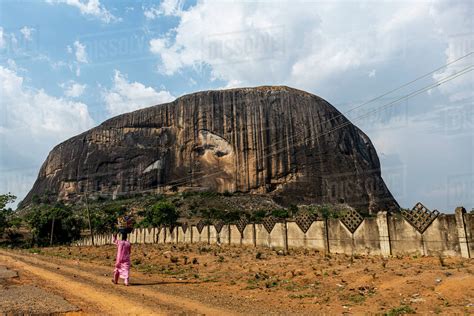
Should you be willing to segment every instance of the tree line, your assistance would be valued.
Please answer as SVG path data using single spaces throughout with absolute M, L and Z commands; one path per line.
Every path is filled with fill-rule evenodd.
M 52 202 L 39 199 L 25 210 L 18 212 L 7 206 L 16 200 L 16 196 L 9 193 L 0 195 L 0 244 L 4 246 L 17 247 L 26 247 L 68 244 L 81 238 L 85 234 L 93 232 L 99 234 L 115 232 L 118 217 L 131 213 L 130 209 L 119 202 L 107 204 L 93 205 L 87 210 L 91 213 L 87 214 L 83 207 L 79 208 L 59 202 Z M 173 203 L 166 201 L 158 201 L 135 214 L 138 220 L 134 225 L 141 227 L 150 227 L 175 224 L 180 215 Z
M 27 247 L 69 244 L 87 235 L 110 233 L 116 231 L 117 218 L 126 215 L 132 215 L 131 206 L 124 201 L 120 200 L 103 202 L 99 201 L 83 204 L 69 205 L 62 202 L 55 202 L 46 198 L 34 198 L 33 203 L 26 208 L 19 211 L 14 211 L 6 206 L 15 201 L 16 196 L 8 193 L 0 195 L 0 245 L 16 247 Z M 162 196 L 157 196 L 145 204 L 133 210 L 134 227 L 144 227 L 144 228 L 176 225 L 180 215 L 175 203 Z M 299 207 L 293 205 L 287 208 L 249 211 L 245 212 L 234 210 L 226 210 L 211 208 L 202 208 L 192 217 L 197 217 L 209 224 L 217 220 L 222 220 L 226 225 L 237 221 L 242 217 L 246 217 L 250 221 L 258 223 L 268 216 L 283 219 L 294 217 L 300 211 Z M 333 206 L 322 205 L 318 206 L 309 206 L 306 212 L 319 214 L 323 218 L 339 216 L 339 212 Z

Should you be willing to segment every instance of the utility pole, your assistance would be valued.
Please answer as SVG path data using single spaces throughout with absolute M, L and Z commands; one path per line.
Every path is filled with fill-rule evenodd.
M 52 223 L 51 227 L 50 242 L 50 246 L 52 246 L 53 242 L 54 227 L 55 221 L 55 215 L 53 215 Z

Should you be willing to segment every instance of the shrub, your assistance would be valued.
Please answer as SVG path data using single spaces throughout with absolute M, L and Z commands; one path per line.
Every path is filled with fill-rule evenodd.
M 271 212 L 271 215 L 274 217 L 284 219 L 289 218 L 289 214 L 288 210 L 282 209 L 276 209 Z
M 11 219 L 12 218 L 14 211 L 10 208 L 6 208 L 7 204 L 14 202 L 16 198 L 17 197 L 9 193 L 5 194 L 0 195 L 0 238 L 1 238 L 5 230 L 6 229 L 12 226 Z
M 145 227 L 157 227 L 161 225 L 169 225 L 167 226 L 175 225 L 179 215 L 174 204 L 166 201 L 161 201 L 154 204 L 150 207 L 140 213 L 143 217 L 141 224 Z
M 394 308 L 387 313 L 386 315 L 389 316 L 395 316 L 409 314 L 414 314 L 415 312 L 410 306 L 406 305 L 401 305 L 401 306 Z

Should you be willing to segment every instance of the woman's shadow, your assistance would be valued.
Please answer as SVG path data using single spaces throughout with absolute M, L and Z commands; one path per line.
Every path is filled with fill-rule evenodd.
M 156 285 L 173 284 L 199 284 L 202 282 L 198 282 L 194 281 L 193 282 L 189 281 L 159 281 L 155 282 L 130 282 L 129 286 L 152 286 Z

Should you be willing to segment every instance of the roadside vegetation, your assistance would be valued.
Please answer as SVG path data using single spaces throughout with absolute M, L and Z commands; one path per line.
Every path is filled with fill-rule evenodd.
M 190 192 L 182 192 L 169 195 L 144 195 L 120 196 L 113 200 L 107 197 L 99 196 L 94 196 L 69 204 L 55 201 L 50 194 L 33 197 L 31 204 L 16 211 L 5 206 L 15 201 L 16 197 L 10 194 L 1 194 L 0 205 L 1 209 L 0 218 L 0 245 L 11 247 L 38 247 L 70 244 L 84 235 L 110 233 L 116 230 L 117 217 L 125 215 L 132 215 L 135 227 L 158 227 L 163 225 L 172 226 L 184 222 L 194 224 L 203 219 L 207 225 L 221 220 L 226 224 L 237 222 L 240 218 L 245 218 L 250 222 L 260 223 L 264 218 L 273 217 L 279 220 L 286 220 L 291 219 L 301 213 L 317 215 L 320 219 L 337 218 L 344 211 L 345 205 L 313 205 L 301 206 L 291 205 L 287 207 L 283 207 L 277 204 L 268 196 L 251 195 L 242 193 Z

